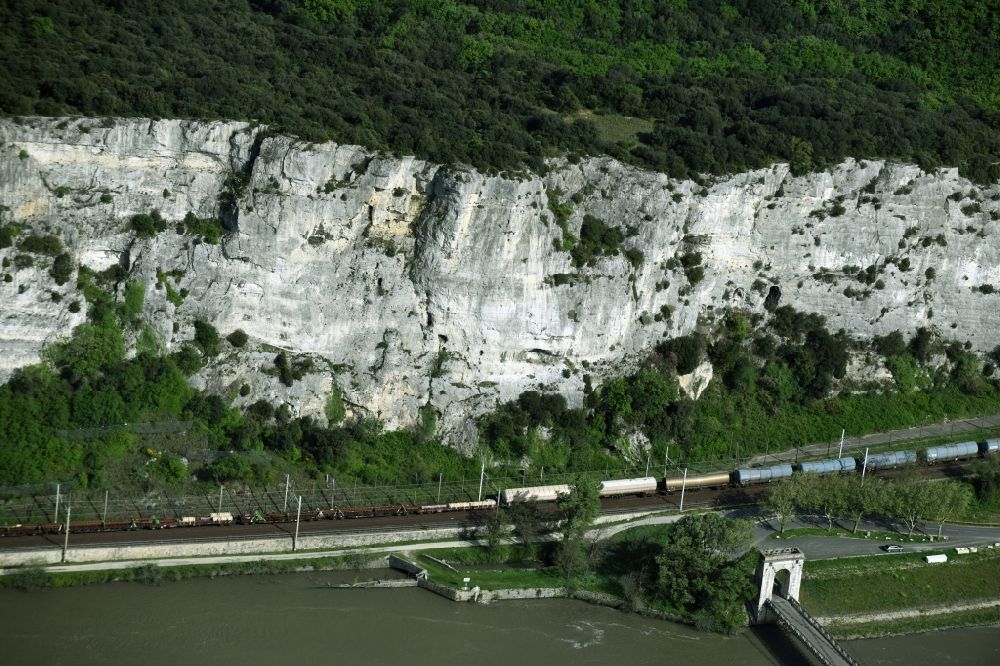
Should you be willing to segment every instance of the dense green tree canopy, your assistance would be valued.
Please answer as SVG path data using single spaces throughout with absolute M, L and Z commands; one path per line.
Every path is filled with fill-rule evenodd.
M 657 556 L 658 577 L 655 595 L 669 606 L 693 617 L 700 626 L 731 633 L 746 623 L 744 605 L 752 588 L 748 575 L 752 554 L 737 560 L 749 547 L 753 538 L 753 525 L 750 521 L 726 518 L 714 513 L 685 516 L 670 528 L 667 541 Z
M 67 114 L 249 119 L 314 140 L 331 139 L 487 168 L 541 167 L 541 157 L 565 152 L 610 154 L 675 174 L 734 171 L 788 159 L 796 171 L 821 168 L 846 156 L 904 158 L 926 165 L 958 165 L 980 181 L 998 178 L 1000 86 L 995 47 L 1000 41 L 1000 15 L 990 2 L 855 0 L 658 0 L 598 2 L 594 0 L 281 0 L 129 2 L 6 0 L 0 3 L 0 49 L 6 66 L 0 69 L 0 111 L 9 114 Z

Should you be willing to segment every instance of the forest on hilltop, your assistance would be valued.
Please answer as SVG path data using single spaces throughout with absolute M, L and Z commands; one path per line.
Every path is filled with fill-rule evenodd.
M 1000 17 L 989 2 L 826 0 L 547 2 L 528 0 L 267 0 L 131 2 L 0 0 L 0 114 L 249 119 L 312 141 L 331 140 L 497 171 L 545 168 L 545 157 L 604 153 L 680 177 L 734 172 L 787 159 L 796 173 L 826 167 L 848 156 L 914 160 L 926 168 L 955 164 L 974 180 L 1000 180 L 1000 81 L 996 59 Z M 57 285 L 71 283 L 69 312 L 86 310 L 87 322 L 45 350 L 42 363 L 22 368 L 0 388 L 0 487 L 72 480 L 81 488 L 180 488 L 190 483 L 266 485 L 289 471 L 380 486 L 475 478 L 480 463 L 441 445 L 433 408 L 422 409 L 420 423 L 391 432 L 375 419 L 351 419 L 337 390 L 326 405 L 325 419 L 296 418 L 289 406 L 258 401 L 241 413 L 225 398 L 193 388 L 187 379 L 222 352 L 235 353 L 248 342 L 244 331 L 216 331 L 208 321 L 196 321 L 194 338 L 167 353 L 142 315 L 146 286 L 117 265 L 99 273 L 77 264 L 62 239 L 5 217 L 0 223 L 4 283 L 15 289 L 12 271 L 45 267 Z M 725 312 L 718 327 L 660 343 L 632 374 L 594 385 L 586 375 L 583 405 L 572 407 L 562 395 L 528 391 L 478 420 L 480 455 L 493 463 L 494 476 L 599 471 L 640 461 L 629 440 L 638 433 L 649 444 L 646 456 L 727 469 L 737 458 L 834 438 L 839 432 L 864 433 L 1000 411 L 1000 346 L 981 359 L 966 345 L 925 329 L 864 341 L 828 329 L 823 318 L 765 301 L 766 315 Z M 578 244 L 568 248 L 576 268 L 621 245 L 620 231 L 585 215 Z M 708 360 L 717 377 L 697 402 L 679 391 L 676 379 Z M 846 379 L 850 353 L 887 368 L 892 381 L 860 383 Z M 174 229 L 214 244 L 226 230 L 222 222 L 191 215 Z M 150 238 L 168 226 L 155 212 L 127 221 L 136 238 Z M 269 370 L 286 386 L 299 379 L 298 360 L 280 352 Z M 677 257 L 690 283 L 700 279 L 700 253 Z M 569 213 L 553 194 L 548 206 L 558 225 Z M 178 308 L 184 298 L 157 272 L 171 302 Z M 876 275 L 855 266 L 846 273 L 869 285 Z M 126 339 L 134 338 L 136 355 L 126 354 Z
M 977 182 L 1000 179 L 1000 79 L 995 46 L 1000 42 L 1000 12 L 988 1 L 940 2 L 936 0 L 622 0 L 247 0 L 223 3 L 200 0 L 145 2 L 83 0 L 2 0 L 0 30 L 0 113 L 13 114 L 253 119 L 309 140 L 353 143 L 445 163 L 464 162 L 489 171 L 529 168 L 542 171 L 544 157 L 604 153 L 679 177 L 736 172 L 788 160 L 796 172 L 821 169 L 848 156 L 913 160 L 925 167 L 956 166 Z

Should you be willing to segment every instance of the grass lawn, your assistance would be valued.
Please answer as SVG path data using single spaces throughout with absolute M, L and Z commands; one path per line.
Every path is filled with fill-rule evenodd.
M 47 573 L 42 566 L 30 565 L 21 568 L 18 572 L 0 577 L 0 588 L 31 589 L 74 587 L 113 582 L 136 582 L 156 584 L 183 580 L 191 578 L 210 578 L 229 575 L 261 575 L 291 573 L 304 571 L 355 570 L 366 568 L 373 564 L 381 567 L 382 557 L 378 555 L 353 554 L 347 556 L 285 560 L 254 560 L 245 562 L 196 564 L 177 566 L 159 566 L 151 564 L 123 569 Z
M 786 529 L 784 534 L 773 534 L 769 538 L 774 539 L 787 540 L 797 537 L 811 536 L 830 537 L 842 537 L 883 541 L 928 542 L 932 540 L 927 536 L 917 533 L 908 538 L 904 532 L 865 531 L 860 528 L 856 534 L 847 529 L 836 527 L 831 531 L 824 528 L 798 528 Z
M 650 132 L 654 129 L 654 122 L 650 120 L 616 114 L 595 114 L 587 109 L 567 117 L 570 121 L 576 118 L 584 118 L 590 120 L 595 126 L 602 141 L 609 143 L 614 143 L 626 146 L 632 146 L 638 144 L 638 134 Z
M 435 550 L 422 552 L 417 558 L 418 564 L 426 569 L 430 578 L 434 581 L 456 588 L 461 588 L 465 585 L 463 578 L 470 577 L 469 587 L 478 586 L 482 589 L 488 590 L 541 587 L 562 587 L 567 583 L 556 569 L 551 567 L 540 568 L 529 563 L 523 565 L 502 563 L 490 565 L 466 565 L 451 559 L 448 552 Z M 459 571 L 454 571 L 431 560 L 428 555 L 453 565 Z
M 651 557 L 644 544 L 663 543 L 670 525 L 641 525 L 619 532 L 597 546 L 597 560 L 591 574 L 569 580 L 555 567 L 544 565 L 541 550 L 545 545 L 539 544 L 526 553 L 523 546 L 503 545 L 493 553 L 484 547 L 424 550 L 416 558 L 418 563 L 427 569 L 432 580 L 454 587 L 463 587 L 463 578 L 470 577 L 470 585 L 489 590 L 536 587 L 561 587 L 569 585 L 577 588 L 618 595 L 622 594 L 620 577 L 635 564 L 633 558 L 646 559 Z M 453 570 L 436 562 L 432 558 L 446 562 L 458 571 Z
M 608 543 L 619 543 L 637 541 L 643 540 L 650 541 L 664 542 L 671 527 L 671 524 L 660 524 L 658 525 L 639 525 L 619 532 L 609 538 Z
M 991 550 L 969 555 L 955 555 L 954 549 L 942 549 L 949 557 L 949 562 L 941 564 L 928 564 L 923 561 L 924 553 L 916 553 L 807 562 L 801 590 L 801 602 L 811 612 L 819 616 L 902 610 L 917 607 L 939 606 L 981 600 L 1000 598 L 1000 553 Z
M 880 622 L 867 622 L 863 624 L 831 624 L 827 628 L 835 637 L 848 639 L 899 634 L 905 634 L 957 627 L 992 625 L 1000 625 L 1000 606 L 991 608 L 971 610 L 952 613 Z

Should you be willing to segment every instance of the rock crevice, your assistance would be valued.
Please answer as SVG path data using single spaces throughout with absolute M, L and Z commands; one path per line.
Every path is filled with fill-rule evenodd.
M 333 383 L 355 412 L 379 417 L 392 427 L 416 423 L 424 405 L 440 414 L 439 431 L 466 440 L 470 418 L 528 390 L 561 391 L 573 405 L 582 399 L 584 371 L 595 381 L 628 371 L 665 337 L 681 336 L 719 317 L 729 307 L 761 312 L 769 294 L 780 293 L 780 303 L 826 316 L 830 326 L 863 338 L 927 326 L 980 350 L 993 348 L 1000 325 L 1000 294 L 979 287 L 1000 284 L 1000 187 L 977 188 L 950 169 L 924 174 L 917 166 L 849 160 L 827 171 L 796 177 L 783 165 L 695 184 L 596 157 L 577 164 L 554 159 L 546 176 L 505 177 L 375 153 L 356 146 L 305 143 L 241 123 L 131 120 L 100 121 L 0 120 L 0 199 L 2 222 L 58 234 L 79 263 L 103 271 L 129 249 L 130 277 L 146 283 L 145 318 L 160 332 L 169 351 L 192 337 L 192 320 L 203 316 L 224 334 L 241 327 L 251 338 L 244 350 L 230 350 L 198 374 L 197 383 L 222 391 L 247 382 L 253 390 L 239 401 L 270 399 L 294 404 L 300 412 L 320 415 Z M 56 287 L 43 259 L 26 269 L 6 268 L 13 281 L 0 284 L 0 378 L 37 359 L 42 348 L 84 320 L 85 312 L 71 313 L 73 281 Z M 568 251 L 573 242 L 605 242 L 582 237 L 586 215 L 622 232 L 620 237 L 583 264 Z M 315 370 L 288 388 L 269 374 L 276 348 L 312 359 Z M 201 242 L 173 227 L 190 211 L 200 218 L 220 217 L 230 232 L 216 244 Z M 155 209 L 172 225 L 153 239 L 135 242 L 127 220 Z M 550 206 L 550 194 L 565 206 L 559 220 Z M 178 307 L 167 298 L 184 288 L 187 295 Z M 157 277 L 175 271 L 167 290 Z M 0 250 L 3 259 L 17 254 L 17 247 Z M 66 297 L 53 303 L 52 290 Z

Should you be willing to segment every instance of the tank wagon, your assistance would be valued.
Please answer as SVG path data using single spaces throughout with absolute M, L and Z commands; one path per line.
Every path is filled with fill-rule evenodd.
M 500 492 L 500 500 L 502 504 L 508 505 L 513 503 L 539 501 L 555 501 L 560 495 L 569 494 L 572 490 L 572 486 L 567 484 L 506 489 Z M 627 495 L 645 495 L 655 493 L 659 487 L 656 477 L 643 477 L 627 479 L 608 480 L 601 483 L 600 497 L 615 497 Z
M 428 513 L 448 511 L 479 510 L 496 508 L 497 500 L 489 499 L 477 501 L 455 502 L 437 505 L 422 505 L 420 508 L 420 513 Z
M 950 460 L 957 460 L 978 456 L 980 449 L 979 444 L 975 441 L 969 441 L 958 443 L 931 447 L 926 450 L 926 461 L 930 464 L 941 461 Z
M 900 466 L 914 464 L 917 462 L 917 452 L 914 450 L 905 450 L 881 454 L 869 455 L 865 464 L 864 458 L 859 459 L 859 467 L 863 467 L 866 465 L 868 470 L 890 469 Z
M 669 493 L 680 491 L 683 487 L 687 489 L 697 489 L 717 487 L 729 485 L 731 481 L 731 472 L 717 472 L 708 474 L 695 476 L 681 477 L 664 478 L 664 489 Z
M 682 486 L 691 490 L 738 485 L 761 484 L 790 477 L 795 473 L 825 474 L 859 472 L 866 463 L 864 459 L 840 458 L 758 468 L 748 468 L 697 475 L 667 477 L 663 479 L 663 490 L 668 493 L 680 491 Z M 130 519 L 109 521 L 85 520 L 72 521 L 71 532 L 115 531 L 255 523 L 278 523 L 291 521 L 288 513 L 255 511 L 251 514 L 213 513 L 207 516 L 186 516 L 175 519 L 140 515 Z M 492 510 L 497 507 L 497 500 L 490 498 L 476 501 L 429 504 L 397 504 L 378 506 L 337 506 L 302 510 L 301 520 L 357 519 L 452 511 Z M 941 461 L 973 458 L 977 456 L 1000 456 L 1000 437 L 979 442 L 967 441 L 938 446 L 918 451 L 908 450 L 867 456 L 867 470 L 874 471 L 916 464 L 919 458 L 930 464 Z M 549 502 L 572 491 L 572 485 L 554 485 L 504 489 L 497 496 L 501 504 L 531 501 Z M 602 481 L 601 497 L 651 494 L 657 491 L 657 480 L 654 476 Z M 60 523 L 33 522 L 13 525 L 0 525 L 0 536 L 59 534 L 65 527 Z
M 656 477 L 644 477 L 640 478 L 602 481 L 600 493 L 601 497 L 613 497 L 625 495 L 645 495 L 655 493 L 658 487 L 658 483 Z
M 554 501 L 562 494 L 569 494 L 572 489 L 570 485 L 566 484 L 557 484 L 559 485 L 538 486 L 506 489 L 500 492 L 501 503 L 507 505 L 514 503 L 538 501 Z
M 734 474 L 734 482 L 741 486 L 758 483 L 763 483 L 785 478 L 791 477 L 793 473 L 792 465 L 788 464 L 780 464 L 769 467 L 756 469 L 737 469 Z
M 843 458 L 806 462 L 797 465 L 800 472 L 807 473 L 826 474 L 854 472 L 857 468 L 857 464 L 854 458 L 848 457 Z

